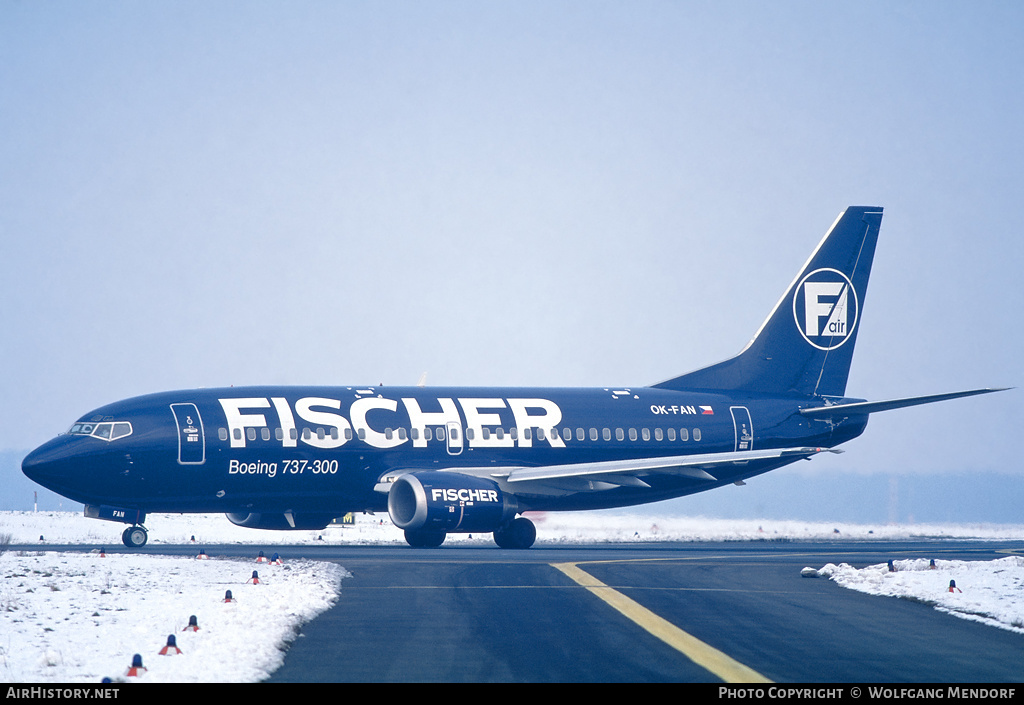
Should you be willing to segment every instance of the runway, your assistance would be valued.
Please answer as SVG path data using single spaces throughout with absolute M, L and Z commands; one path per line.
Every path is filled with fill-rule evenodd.
M 461 546 L 431 550 L 400 547 L 295 547 L 305 557 L 339 562 L 353 575 L 344 581 L 338 605 L 305 626 L 270 682 L 763 682 L 796 683 L 978 683 L 1019 682 L 1024 674 L 1024 635 L 954 617 L 914 601 L 873 596 L 842 588 L 827 579 L 801 578 L 801 567 L 844 562 L 860 567 L 911 556 L 984 561 L 1024 551 L 1024 542 L 922 541 L 918 542 L 772 542 L 542 546 L 523 551 Z

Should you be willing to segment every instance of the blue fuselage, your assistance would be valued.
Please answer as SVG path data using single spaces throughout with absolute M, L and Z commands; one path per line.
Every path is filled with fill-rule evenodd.
M 25 458 L 24 471 L 35 481 L 79 502 L 149 512 L 306 512 L 339 516 L 349 511 L 384 510 L 388 495 L 374 488 L 389 473 L 426 470 L 466 471 L 479 475 L 491 468 L 521 468 L 801 446 L 833 447 L 864 432 L 867 415 L 835 423 L 801 417 L 799 407 L 820 406 L 820 400 L 765 396 L 735 397 L 714 393 L 686 393 L 653 388 L 527 388 L 253 387 L 181 391 L 142 396 L 102 407 L 86 415 L 69 432 L 50 441 Z M 774 469 L 794 460 L 778 458 L 717 467 L 707 478 L 661 473 L 647 477 L 643 487 L 548 483 L 544 488 L 518 487 L 516 493 L 521 511 L 602 508 L 655 501 L 702 491 Z

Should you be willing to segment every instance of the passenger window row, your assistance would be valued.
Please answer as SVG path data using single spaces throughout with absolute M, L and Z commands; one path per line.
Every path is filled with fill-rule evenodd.
M 659 442 L 690 441 L 691 430 L 686 428 L 668 428 L 643 429 L 604 428 L 600 430 L 592 427 L 588 430 L 577 426 L 575 433 L 575 441 L 596 440 L 612 441 L 613 433 L 616 441 L 624 441 L 628 435 L 629 441 L 650 441 L 652 437 Z M 408 439 L 419 440 L 421 435 L 424 440 L 445 440 L 448 431 L 452 440 L 458 441 L 459 427 L 447 428 L 443 427 L 431 427 L 407 429 L 403 427 L 396 429 L 386 428 L 384 434 L 388 441 L 397 437 L 401 442 Z M 539 427 L 536 432 L 537 440 L 551 439 L 574 440 L 573 429 L 564 426 L 560 432 L 558 428 L 544 429 Z M 336 441 L 340 438 L 338 428 L 332 426 L 329 430 L 302 428 L 301 437 L 308 441 L 315 435 L 319 441 L 329 437 Z M 481 428 L 481 437 L 486 440 L 493 436 L 501 440 L 507 435 L 516 441 L 520 435 L 517 428 L 499 429 Z M 365 440 L 365 429 L 360 429 L 354 434 L 352 428 L 346 428 L 343 432 L 346 442 L 354 437 Z M 271 440 L 271 428 L 264 427 L 257 430 L 260 438 L 265 441 Z M 256 441 L 257 429 L 250 427 L 244 430 L 247 440 Z M 221 441 L 227 441 L 229 436 L 227 428 L 218 428 L 218 436 Z M 277 427 L 273 433 L 276 440 L 284 441 L 285 430 Z M 533 440 L 533 429 L 527 428 L 522 431 L 523 440 Z M 701 439 L 701 430 L 693 427 L 692 440 L 698 443 Z M 288 432 L 291 440 L 299 439 L 299 431 L 292 427 Z M 474 428 L 466 429 L 466 439 L 475 440 Z M 242 429 L 238 428 L 234 430 L 235 440 L 242 440 Z

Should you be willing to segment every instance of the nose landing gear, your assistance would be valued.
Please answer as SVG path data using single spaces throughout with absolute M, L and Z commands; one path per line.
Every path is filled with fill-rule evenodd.
M 138 548 L 144 546 L 148 540 L 148 533 L 144 526 L 138 525 L 127 527 L 122 535 L 122 541 L 124 545 L 130 548 Z
M 105 505 L 84 505 L 84 517 L 131 524 L 122 534 L 122 541 L 128 548 L 138 548 L 144 546 L 148 540 L 148 533 L 143 523 L 146 519 L 146 512 L 138 509 L 130 509 Z

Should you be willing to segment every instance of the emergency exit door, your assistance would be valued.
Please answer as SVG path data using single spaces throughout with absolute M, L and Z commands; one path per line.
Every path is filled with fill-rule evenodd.
M 202 422 L 197 406 L 192 403 L 178 403 L 170 405 L 176 421 L 178 436 L 178 464 L 193 465 L 203 464 L 205 460 L 205 436 Z
M 731 413 L 734 425 L 735 445 L 734 450 L 738 452 L 753 450 L 754 442 L 753 429 L 749 411 L 746 407 L 737 406 L 729 408 Z

